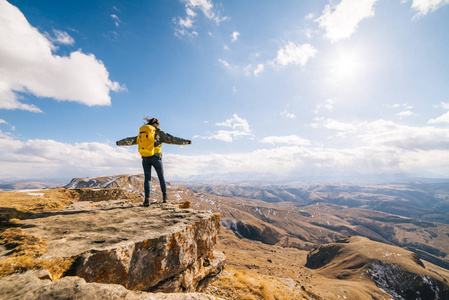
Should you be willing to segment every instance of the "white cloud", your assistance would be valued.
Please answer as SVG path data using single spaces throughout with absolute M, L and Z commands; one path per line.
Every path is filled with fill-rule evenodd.
M 396 109 L 398 108 L 403 110 L 395 114 L 400 119 L 411 116 L 415 115 L 416 114 L 412 111 L 413 107 L 413 106 L 407 103 L 397 103 L 393 104 L 390 104 L 382 105 L 388 108 L 395 109 Z
M 397 103 L 393 104 L 389 104 L 383 105 L 389 108 L 401 108 L 406 110 L 410 110 L 413 109 L 413 106 L 407 103 Z
M 54 29 L 53 32 L 55 36 L 56 37 L 51 37 L 47 36 L 47 38 L 49 38 L 51 42 L 58 44 L 70 45 L 74 45 L 75 41 L 67 32 L 61 31 Z
M 314 18 L 314 14 L 312 13 L 307 14 L 304 18 L 306 20 L 312 20 Z
M 219 10 L 215 9 L 212 1 L 208 0 L 182 0 L 185 4 L 185 9 L 186 17 L 184 18 L 178 17 L 173 19 L 175 26 L 175 35 L 181 38 L 184 36 L 193 37 L 198 36 L 198 32 L 192 30 L 197 19 L 198 15 L 196 11 L 200 11 L 206 18 L 213 21 L 218 25 L 223 21 L 227 20 L 229 17 L 221 17 Z
M 434 108 L 441 108 L 447 110 L 449 110 L 449 102 L 440 102 L 439 104 L 431 106 Z
M 0 178 L 7 179 L 19 178 L 24 179 L 65 178 L 87 176 L 112 175 L 126 173 L 142 173 L 139 155 L 134 147 L 116 147 L 101 143 L 83 143 L 71 144 L 63 143 L 52 140 L 18 140 L 10 136 L 6 137 L 0 135 L 0 163 L 2 167 L 0 171 Z M 108 156 L 103 154 L 108 152 Z
M 240 130 L 243 132 L 249 133 L 250 131 L 249 124 L 247 120 L 239 117 L 237 116 L 239 115 L 235 114 L 231 117 L 233 118 L 228 119 L 225 121 L 220 123 L 216 123 L 217 126 L 221 126 L 228 127 L 234 129 Z
M 165 160 L 167 172 L 173 178 L 190 180 L 196 177 L 202 179 L 228 179 L 235 180 L 240 178 L 250 180 L 262 179 L 273 180 L 294 180 L 312 178 L 338 178 L 338 176 L 348 176 L 353 179 L 360 179 L 362 175 L 380 175 L 385 181 L 385 175 L 392 174 L 402 174 L 407 176 L 430 177 L 448 177 L 449 163 L 449 150 L 427 150 L 399 151 L 395 148 L 383 146 L 376 148 L 362 146 L 343 148 L 300 146 L 283 146 L 275 148 L 254 150 L 250 152 L 235 152 L 227 154 L 216 154 L 191 156 L 173 155 L 167 154 Z
M 232 142 L 237 138 L 250 135 L 249 134 L 249 133 L 237 130 L 220 130 L 218 131 L 212 135 L 203 137 L 199 136 L 195 137 L 200 138 L 212 140 L 212 139 L 227 142 Z
M 326 5 L 322 15 L 315 21 L 319 23 L 319 26 L 325 29 L 325 36 L 333 42 L 343 39 L 348 39 L 356 30 L 360 21 L 366 18 L 372 17 L 374 14 L 374 5 L 377 0 L 341 0 L 337 5 L 331 4 Z
M 187 7 L 186 10 L 187 17 L 188 16 L 191 18 L 198 16 L 196 15 L 198 14 L 191 9 L 192 8 Z
M 338 133 L 332 138 L 341 138 L 346 143 L 350 142 L 352 146 L 357 145 L 363 145 L 369 147 L 393 147 L 400 150 L 412 151 L 417 149 L 426 150 L 437 150 L 448 149 L 449 145 L 449 128 L 439 128 L 431 126 L 426 126 L 422 127 L 414 126 L 401 125 L 391 121 L 380 120 L 369 122 L 343 122 L 331 119 L 320 119 L 317 127 L 321 127 L 336 131 Z
M 231 35 L 231 43 L 235 43 L 233 42 L 237 41 L 238 38 L 240 34 L 238 31 L 234 31 Z
M 446 112 L 446 113 L 436 118 L 430 120 L 427 122 L 431 124 L 442 123 L 449 123 L 449 112 Z
M 258 77 L 260 73 L 264 70 L 264 65 L 262 64 L 258 64 L 255 70 L 254 71 L 254 76 Z
M 1 129 L 0 132 L 0 142 L 3 139 L 8 140 L 13 139 L 13 135 L 9 132 L 3 132 Z M 0 157 L 1 158 L 1 155 Z M 1 163 L 1 160 L 0 161 Z
M 233 87 L 233 94 L 236 94 L 238 91 L 236 87 L 234 85 Z
M 303 30 L 303 34 L 308 38 L 312 38 L 313 34 L 313 30 L 310 28 L 306 28 L 308 29 Z
M 222 59 L 218 59 L 219 62 L 225 67 L 229 69 L 230 69 L 232 68 L 230 64 L 226 61 Z
M 295 135 L 287 136 L 271 136 L 263 138 L 260 142 L 288 145 L 278 147 L 242 152 L 237 149 L 231 153 L 223 154 L 205 154 L 190 156 L 178 155 L 167 153 L 164 158 L 167 179 L 178 179 L 207 178 L 231 179 L 242 178 L 250 179 L 293 180 L 310 177 L 327 176 L 351 176 L 355 179 L 359 179 L 361 175 L 386 174 L 402 174 L 407 176 L 430 177 L 449 177 L 449 128 L 438 128 L 430 126 L 421 127 L 400 125 L 390 121 L 356 122 L 351 123 L 319 118 L 319 124 L 348 134 L 340 139 L 340 145 L 314 147 L 312 142 Z M 142 173 L 140 159 L 135 147 L 116 147 L 101 143 L 81 143 L 73 144 L 63 143 L 52 140 L 21 140 L 0 131 L 0 179 L 72 178 L 71 177 Z M 247 121 L 234 114 L 230 119 L 216 124 L 229 129 L 216 132 L 216 138 L 225 141 L 232 141 L 237 138 L 251 135 Z
M 0 124 L 7 124 L 9 123 L 4 120 L 5 119 L 0 119 Z
M 274 61 L 276 64 L 284 66 L 290 64 L 294 64 L 304 66 L 310 58 L 314 57 L 317 51 L 312 45 L 308 44 L 302 44 L 297 45 L 293 42 L 289 41 L 286 45 L 278 50 L 276 59 Z
M 213 5 L 212 1 L 206 0 L 186 0 L 186 9 L 200 9 L 207 18 L 210 19 L 214 18 L 215 14 L 213 11 Z
M 225 122 L 217 123 L 215 125 L 229 128 L 229 130 L 219 130 L 211 135 L 207 136 L 195 136 L 194 138 L 210 139 L 208 140 L 214 139 L 223 141 L 227 142 L 231 142 L 238 138 L 245 136 L 251 136 L 251 131 L 249 125 L 246 119 L 241 118 L 235 113 L 231 118 L 224 121 Z
M 193 24 L 193 20 L 189 18 L 184 19 L 180 18 L 182 19 L 179 19 L 179 25 L 182 27 L 188 28 L 192 28 Z
M 291 119 L 295 119 L 296 117 L 296 115 L 292 113 L 290 113 L 286 110 L 284 111 L 282 111 L 281 114 L 282 115 L 286 117 Z
M 296 135 L 290 135 L 286 136 L 269 136 L 264 138 L 259 141 L 263 143 L 278 144 L 284 144 L 301 146 L 305 146 L 310 145 L 310 141 Z
M 442 123 L 449 123 L 449 112 L 446 112 L 446 113 L 436 118 L 430 120 L 427 122 L 431 124 Z M 439 102 L 441 103 L 433 107 L 439 108 L 442 108 L 446 110 L 449 110 L 449 102 Z
M 316 107 L 312 112 L 316 114 L 320 112 L 323 109 L 325 109 L 329 111 L 332 111 L 335 103 L 336 101 L 333 99 L 328 99 L 323 103 L 319 103 Z
M 335 120 L 320 118 L 316 120 L 320 126 L 346 135 L 337 136 L 333 146 L 316 147 L 299 137 L 266 137 L 262 141 L 277 143 L 288 142 L 292 145 L 297 141 L 297 145 L 255 150 L 250 152 L 235 152 L 223 155 L 219 154 L 183 157 L 178 155 L 170 155 L 171 168 L 170 173 L 180 177 L 187 178 L 198 176 L 234 179 L 239 176 L 243 178 L 245 174 L 250 179 L 272 178 L 272 173 L 276 172 L 276 180 L 305 178 L 309 176 L 333 176 L 344 175 L 350 176 L 354 179 L 359 179 L 361 175 L 373 175 L 380 174 L 383 179 L 385 174 L 402 174 L 407 176 L 430 177 L 449 177 L 449 128 L 443 129 L 429 126 L 421 127 L 400 125 L 390 121 L 380 120 L 369 122 L 343 122 Z
M 347 134 L 356 132 L 357 130 L 357 126 L 359 126 L 359 124 L 355 124 L 343 122 L 331 119 L 323 119 L 323 127 L 329 129 L 339 131 L 339 132 L 338 136 L 342 137 L 347 135 Z
M 396 114 L 396 116 L 397 116 L 401 119 L 405 117 L 411 116 L 415 114 L 413 112 L 409 110 L 404 110 L 406 111 L 402 111 Z
M 52 53 L 56 48 L 48 39 L 35 28 L 31 26 L 18 8 L 5 1 L 0 1 L 0 35 L 2 39 L 0 43 L 0 109 L 21 109 L 36 112 L 42 111 L 32 104 L 23 103 L 23 98 L 14 92 L 29 93 L 39 97 L 49 97 L 57 100 L 78 102 L 89 106 L 98 105 L 111 105 L 110 91 L 119 91 L 126 89 L 117 82 L 112 82 L 109 78 L 109 74 L 102 61 L 98 60 L 93 54 L 84 54 L 80 50 L 73 52 L 68 56 L 59 56 Z
M 419 12 L 417 16 L 422 16 L 426 15 L 430 12 L 433 12 L 445 5 L 449 4 L 449 0 L 413 0 L 412 7 L 414 9 Z
M 256 66 L 253 65 L 253 64 L 249 64 L 243 68 L 243 71 L 246 76 L 253 76 L 253 75 L 257 77 L 265 70 L 265 65 L 263 64 L 259 64 Z M 269 62 L 269 64 L 272 64 L 272 62 Z
M 296 45 L 295 43 L 290 41 L 285 46 L 280 48 L 277 53 L 277 57 L 273 60 L 268 61 L 265 63 L 260 63 L 255 66 L 253 64 L 249 64 L 245 67 L 241 68 L 246 76 L 253 76 L 258 77 L 265 69 L 266 65 L 273 67 L 280 66 L 285 66 L 289 64 L 294 64 L 304 66 L 310 58 L 314 57 L 317 51 L 312 45 L 308 44 L 300 44 Z M 260 53 L 255 53 L 251 55 L 255 58 L 259 58 Z
M 110 15 L 113 20 L 116 27 L 120 27 L 119 26 L 121 22 L 121 20 L 119 18 L 116 14 L 112 14 Z
M 378 174 L 395 174 L 399 173 L 410 176 L 429 177 L 449 177 L 449 151 L 444 149 L 421 149 L 409 150 L 383 145 L 376 147 L 359 145 L 355 147 L 315 147 L 305 144 L 303 145 L 286 146 L 243 152 L 235 151 L 231 153 L 188 156 L 168 153 L 164 156 L 164 165 L 167 177 L 171 180 L 177 179 L 208 178 L 231 179 L 240 178 L 253 179 L 290 180 L 318 176 L 350 175 L 354 176 Z M 52 140 L 32 140 L 22 141 L 2 136 L 0 131 L 0 178 L 5 179 L 70 178 L 75 177 L 142 173 L 140 158 L 135 147 L 115 147 L 102 143 L 86 143 L 72 144 L 62 143 Z M 276 178 L 272 177 L 275 171 Z
M 449 145 L 449 129 L 439 128 L 428 126 L 423 127 L 400 125 L 391 121 L 379 120 L 377 121 L 363 124 L 358 130 L 359 137 L 368 144 L 391 146 L 399 149 L 412 150 L 420 149 L 423 150 L 435 150 L 448 149 Z

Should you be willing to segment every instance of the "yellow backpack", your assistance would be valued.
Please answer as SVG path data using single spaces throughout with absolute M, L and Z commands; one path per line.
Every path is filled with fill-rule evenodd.
M 144 157 L 148 157 L 154 155 L 154 147 L 155 131 L 156 131 L 155 127 L 154 127 L 150 125 L 145 125 L 141 127 L 140 127 L 138 136 L 137 137 L 138 150 L 141 156 Z

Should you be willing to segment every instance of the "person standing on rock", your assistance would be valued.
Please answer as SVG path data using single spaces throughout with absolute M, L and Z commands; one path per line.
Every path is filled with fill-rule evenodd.
M 150 191 L 151 167 L 154 167 L 158 176 L 163 197 L 163 203 L 167 203 L 167 191 L 163 168 L 162 155 L 161 148 L 163 143 L 181 145 L 192 144 L 191 140 L 179 138 L 166 133 L 160 129 L 159 121 L 155 118 L 145 118 L 146 124 L 140 127 L 139 133 L 137 137 L 126 138 L 116 142 L 117 146 L 125 146 L 138 144 L 139 152 L 142 157 L 142 164 L 145 176 L 144 183 L 144 190 L 145 196 L 143 206 L 149 206 L 150 202 Z

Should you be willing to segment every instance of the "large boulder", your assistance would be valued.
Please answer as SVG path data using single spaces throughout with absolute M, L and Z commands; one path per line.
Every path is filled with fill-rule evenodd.
M 148 208 L 121 201 L 111 201 L 109 202 L 77 202 L 60 211 L 41 213 L 21 221 L 20 226 L 30 235 L 37 236 L 46 240 L 47 250 L 42 259 L 52 260 L 64 258 L 73 260 L 71 267 L 65 272 L 65 276 L 75 276 L 83 278 L 88 282 L 119 284 L 130 290 L 172 292 L 192 292 L 200 290 L 221 273 L 225 264 L 225 258 L 222 253 L 214 252 L 213 248 L 217 241 L 220 225 L 220 215 L 208 212 L 189 209 L 181 209 L 173 205 L 153 204 Z

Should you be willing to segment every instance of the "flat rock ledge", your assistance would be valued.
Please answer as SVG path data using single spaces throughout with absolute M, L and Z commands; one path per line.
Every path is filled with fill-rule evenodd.
M 87 283 L 119 284 L 128 290 L 136 291 L 173 293 L 180 292 L 186 293 L 200 291 L 220 275 L 225 265 L 225 257 L 223 253 L 215 252 L 213 248 L 217 241 L 220 228 L 220 215 L 191 209 L 181 209 L 175 204 L 153 204 L 148 208 L 125 201 L 116 200 L 101 202 L 77 202 L 60 211 L 37 214 L 28 219 L 21 221 L 22 228 L 26 230 L 27 234 L 39 236 L 47 241 L 47 253 L 42 257 L 46 259 L 61 258 L 71 258 L 75 261 L 64 275 L 73 277 L 64 277 L 54 282 L 52 286 L 57 286 L 69 283 L 85 287 L 86 291 L 91 289 Z M 181 298 L 185 299 L 208 299 L 206 298 Z M 151 299 L 166 299 L 164 298 L 147 298 Z

